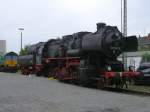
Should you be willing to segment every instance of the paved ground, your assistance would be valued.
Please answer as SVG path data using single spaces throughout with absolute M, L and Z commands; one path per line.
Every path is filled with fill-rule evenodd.
M 72 85 L 65 84 L 57 82 L 56 80 L 49 80 L 45 78 L 40 78 L 32 76 L 33 77 L 27 77 L 19 75 L 13 74 L 8 74 L 0 73 L 0 112 L 150 112 L 150 97 L 137 96 L 131 95 L 122 94 L 104 91 L 93 89 L 84 88 Z

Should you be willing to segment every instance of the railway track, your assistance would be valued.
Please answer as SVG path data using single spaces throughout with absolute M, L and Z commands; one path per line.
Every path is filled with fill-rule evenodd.
M 136 95 L 141 96 L 150 96 L 150 86 L 145 86 L 135 85 L 131 84 L 133 85 L 128 85 L 128 86 L 127 90 L 126 88 L 121 89 L 121 88 L 110 87 L 106 87 L 102 89 L 99 88 L 98 89 L 96 85 L 88 86 L 87 87 L 87 88 L 96 89 L 102 90 L 106 91 L 119 93 L 124 94 Z M 82 86 L 80 85 L 75 84 L 68 82 L 60 82 L 62 83 L 73 84 L 73 85 Z M 56 80 L 54 79 L 49 79 L 52 80 Z
M 120 93 L 125 94 L 137 95 L 144 96 L 150 96 L 150 90 L 149 92 L 145 91 L 143 91 L 132 89 L 124 89 L 112 88 L 108 87 L 103 89 L 101 89 L 107 91 Z

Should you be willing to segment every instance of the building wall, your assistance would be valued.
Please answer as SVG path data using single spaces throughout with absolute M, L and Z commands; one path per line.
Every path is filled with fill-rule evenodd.
M 142 59 L 142 56 L 145 54 L 150 54 L 150 51 L 140 51 L 136 52 L 128 52 L 127 55 L 127 67 L 132 66 L 136 67 L 134 68 L 137 69 L 139 67 Z M 121 54 L 118 58 L 118 60 L 122 61 L 122 56 Z
M 141 60 L 142 60 L 142 57 L 138 57 L 134 56 L 136 57 L 127 57 L 127 67 L 132 66 L 133 66 L 135 67 L 135 71 L 136 70 L 139 68 Z M 118 60 L 122 61 L 121 57 L 120 59 L 119 57 Z
M 6 52 L 6 40 L 0 40 L 0 55 L 4 55 Z

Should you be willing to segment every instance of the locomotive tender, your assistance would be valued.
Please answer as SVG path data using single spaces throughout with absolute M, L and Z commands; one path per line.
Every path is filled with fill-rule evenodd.
M 115 26 L 108 26 L 104 23 L 98 23 L 97 26 L 97 31 L 93 33 L 91 32 L 81 32 L 75 33 L 72 35 L 68 35 L 64 36 L 60 39 L 51 39 L 46 42 L 39 43 L 31 46 L 28 49 L 28 51 L 29 55 L 25 56 L 20 56 L 19 60 L 20 66 L 25 69 L 21 69 L 29 72 L 24 72 L 27 73 L 34 72 L 39 76 L 43 75 L 44 76 L 50 76 L 55 78 L 61 81 L 67 81 L 76 82 L 82 85 L 87 85 L 97 81 L 102 85 L 112 85 L 116 84 L 116 80 L 114 79 L 122 79 L 120 78 L 124 75 L 117 73 L 124 72 L 124 70 L 123 63 L 117 60 L 117 58 L 121 53 L 126 52 L 137 51 L 138 45 L 137 39 L 135 36 L 125 37 L 122 34 Z M 28 60 L 30 55 L 32 55 L 32 59 L 31 57 L 29 62 Z M 35 69 L 29 69 L 29 66 L 31 67 Z M 30 62 L 31 61 L 34 63 L 29 64 Z

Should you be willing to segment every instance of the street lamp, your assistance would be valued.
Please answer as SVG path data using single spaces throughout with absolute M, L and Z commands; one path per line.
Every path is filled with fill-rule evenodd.
M 124 37 L 127 37 L 127 0 L 121 0 L 121 32 L 123 33 Z M 122 58 L 124 64 L 124 68 L 127 69 L 127 53 L 123 53 Z
M 23 28 L 18 28 L 19 31 L 20 29 L 20 35 L 21 41 L 20 39 L 21 43 L 20 41 L 21 44 L 20 49 L 20 53 L 22 50 L 22 31 L 25 29 Z

